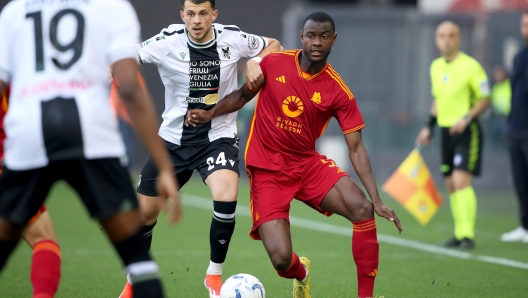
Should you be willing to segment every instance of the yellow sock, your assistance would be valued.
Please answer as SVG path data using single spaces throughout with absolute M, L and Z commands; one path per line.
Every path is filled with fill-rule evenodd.
M 461 240 L 463 237 L 463 230 L 459 212 L 461 208 L 458 206 L 459 200 L 457 200 L 456 192 L 449 195 L 450 203 L 451 210 L 454 223 L 454 234 L 456 239 Z
M 472 186 L 470 186 L 456 192 L 455 193 L 457 201 L 458 215 L 460 217 L 461 229 L 460 234 L 462 237 L 466 237 L 470 239 L 475 239 L 475 226 L 477 210 L 477 200 L 476 195 Z

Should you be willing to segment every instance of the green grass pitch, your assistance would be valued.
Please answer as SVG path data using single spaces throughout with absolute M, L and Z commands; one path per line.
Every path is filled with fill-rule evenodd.
M 380 241 L 380 273 L 376 281 L 375 296 L 381 297 L 528 297 L 528 270 L 484 262 L 477 258 L 463 259 L 386 243 Z M 63 184 L 58 184 L 52 191 L 47 204 L 53 219 L 63 254 L 62 278 L 57 297 L 118 297 L 125 281 L 125 277 L 117 256 L 96 223 L 89 220 L 87 214 L 74 193 Z M 184 209 L 183 222 L 175 226 L 168 226 L 162 215 L 154 232 L 153 255 L 159 265 L 168 297 L 186 297 L 193 298 L 208 297 L 203 284 L 204 273 L 209 261 L 208 231 L 211 218 L 211 210 L 188 205 Z M 355 265 L 351 256 L 351 238 L 346 236 L 315 231 L 297 225 L 292 227 L 294 249 L 299 255 L 309 257 L 312 262 L 312 293 L 314 298 L 331 297 L 354 297 L 356 293 Z M 509 259 L 528 265 L 528 244 L 518 243 L 500 243 L 499 234 L 517 227 L 515 198 L 512 193 L 483 192 L 476 189 L 479 200 L 479 210 L 477 227 L 477 248 L 469 253 L 473 256 L 486 256 Z M 224 268 L 224 279 L 233 274 L 243 272 L 257 276 L 265 286 L 268 298 L 291 297 L 291 281 L 279 278 L 273 269 L 261 243 L 250 239 L 247 234 L 251 225 L 250 218 L 242 214 L 237 217 L 237 225 Z M 451 236 L 452 225 L 448 205 L 444 205 L 429 225 L 423 228 L 390 198 L 384 197 L 385 202 L 397 211 L 405 228 L 404 233 L 399 237 L 393 225 L 378 217 L 378 230 L 380 234 L 394 236 L 427 244 L 435 244 Z M 25 243 L 21 242 L 0 277 L 0 297 L 31 297 L 29 274 L 31 251 Z M 352 227 L 347 221 L 337 216 L 326 218 L 302 204 L 293 202 L 291 216 L 348 228 Z M 188 195 L 210 198 L 209 189 L 200 181 L 194 178 L 182 190 L 183 196 Z M 239 206 L 248 206 L 249 191 L 247 182 L 242 179 L 240 187 Z M 192 201 L 192 197 L 188 196 L 187 202 Z

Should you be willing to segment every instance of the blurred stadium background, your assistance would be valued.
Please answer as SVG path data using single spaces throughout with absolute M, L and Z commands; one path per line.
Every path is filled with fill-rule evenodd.
M 528 7 L 528 0 L 297 0 L 290 1 L 277 0 L 217 0 L 218 23 L 235 24 L 245 31 L 279 39 L 286 49 L 300 48 L 299 33 L 304 17 L 314 11 L 324 11 L 333 16 L 336 22 L 338 40 L 329 61 L 349 86 L 356 97 L 365 118 L 367 127 L 364 133 L 364 140 L 371 156 L 375 174 L 380 181 L 386 180 L 412 148 L 418 131 L 423 125 L 431 102 L 429 72 L 429 64 L 439 55 L 434 43 L 434 31 L 437 24 L 445 20 L 452 20 L 461 27 L 463 43 L 462 50 L 474 57 L 484 66 L 491 80 L 494 65 L 504 65 L 509 72 L 515 54 L 524 44 L 519 32 L 520 11 Z M 504 131 L 504 120 L 488 111 L 482 118 L 485 134 L 483 175 L 474 182 L 477 189 L 511 189 L 512 185 Z M 143 39 L 149 38 L 171 23 L 181 23 L 179 1 L 157 1 L 155 6 L 150 1 L 132 0 L 141 21 Z M 317 145 L 320 150 L 334 159 L 348 171 L 352 173 L 341 132 L 334 121 Z M 142 71 L 159 111 L 163 111 L 164 99 L 164 89 L 156 68 L 152 66 L 143 66 Z M 423 154 L 432 171 L 436 181 L 440 182 L 439 163 L 439 144 L 437 139 Z M 239 136 L 244 144 L 248 125 L 252 112 L 250 107 L 240 112 L 239 123 Z M 139 169 L 144 161 L 145 151 L 140 145 L 134 152 L 132 160 L 133 169 Z M 240 79 L 243 83 L 245 65 L 240 63 Z
M 242 30 L 279 39 L 285 48 L 297 48 L 301 45 L 298 37 L 304 17 L 314 11 L 324 11 L 335 17 L 338 36 L 330 61 L 356 95 L 367 125 L 363 135 L 379 185 L 387 179 L 413 148 L 414 140 L 425 119 L 431 101 L 429 75 L 429 65 L 438 55 L 434 42 L 434 29 L 443 20 L 453 20 L 462 28 L 463 50 L 479 60 L 493 80 L 492 71 L 495 65 L 504 65 L 510 72 L 513 56 L 525 45 L 518 30 L 521 12 L 528 7 L 528 0 L 230 0 L 217 0 L 218 23 L 238 25 Z M 525 243 L 500 243 L 499 236 L 517 225 L 517 205 L 512 185 L 504 127 L 505 119 L 488 112 L 481 120 L 485 130 L 485 147 L 482 177 L 474 181 L 479 200 L 477 230 L 477 249 L 469 253 L 436 247 L 438 242 L 452 235 L 452 221 L 448 204 L 444 204 L 432 221 L 424 228 L 400 206 L 383 194 L 384 201 L 397 211 L 404 224 L 405 232 L 398 237 L 392 224 L 377 219 L 381 252 L 380 273 L 375 293 L 384 297 L 526 297 L 528 260 Z M 57 297 L 116 297 L 122 289 L 124 278 L 117 258 L 95 223 L 88 221 L 86 214 L 69 188 L 60 183 L 51 193 L 48 207 L 54 220 L 63 255 L 63 277 Z M 183 223 L 169 229 L 162 215 L 155 231 L 153 254 L 160 265 L 168 297 L 204 297 L 203 274 L 209 252 L 207 236 L 211 210 L 209 190 L 198 179 L 194 179 L 182 190 L 185 206 Z M 350 252 L 349 222 L 335 216 L 327 220 L 295 201 L 292 210 L 292 231 L 296 252 L 311 257 L 314 270 L 314 297 L 350 297 L 349 287 L 355 287 L 354 267 Z M 248 238 L 246 233 L 251 225 L 247 210 L 249 194 L 248 182 L 241 181 L 237 225 L 223 277 L 240 272 L 255 274 L 265 284 L 270 298 L 290 296 L 291 282 L 276 277 L 261 244 Z M 149 38 L 171 23 L 180 23 L 180 0 L 132 0 L 141 21 L 143 39 Z M 0 278 L 0 297 L 29 297 L 31 290 L 28 276 L 31 251 L 27 245 L 21 244 Z M 342 135 L 336 123 L 332 123 L 318 143 L 318 149 L 334 159 L 352 175 Z M 160 114 L 164 105 L 164 90 L 156 67 L 147 65 L 141 69 Z M 439 144 L 437 140 L 422 152 L 437 183 L 445 196 L 439 170 Z M 137 173 L 145 158 L 146 150 L 133 138 L 132 170 Z M 240 112 L 239 133 L 244 147 L 251 110 L 250 106 Z M 239 63 L 240 81 L 244 81 L 245 64 Z

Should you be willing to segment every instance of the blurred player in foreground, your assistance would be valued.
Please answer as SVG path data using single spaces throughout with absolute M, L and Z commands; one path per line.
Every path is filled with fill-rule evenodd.
M 522 14 L 521 25 L 521 33 L 527 44 L 514 58 L 512 80 L 512 93 L 511 110 L 508 121 L 508 133 L 510 157 L 514 181 L 515 188 L 519 202 L 519 213 L 521 226 L 514 230 L 500 236 L 502 241 L 519 241 L 528 242 L 528 70 L 528 12 Z
M 47 1 L 10 1 L 0 15 L 0 93 L 9 82 L 12 86 L 8 113 L 4 120 L 6 134 L 3 173 L 0 177 L 0 270 L 4 267 L 9 256 L 15 248 L 26 224 L 42 205 L 52 185 L 59 180 L 65 180 L 77 191 L 93 218 L 98 219 L 123 262 L 127 271 L 135 281 L 133 290 L 136 297 L 164 297 L 157 265 L 151 259 L 143 239 L 138 204 L 126 166 L 122 162 L 125 152 L 109 102 L 108 68 L 120 82 L 122 96 L 139 133 L 159 166 L 158 191 L 174 199 L 170 221 L 176 221 L 179 216 L 177 185 L 172 173 L 173 168 L 161 141 L 155 134 L 157 124 L 152 103 L 138 82 L 137 74 L 136 49 L 140 28 L 134 9 L 129 2 L 118 0 L 66 1 L 51 0 Z M 121 16 L 117 22 L 114 15 Z
M 443 244 L 444 246 L 470 249 L 474 247 L 475 227 L 477 208 L 477 199 L 472 184 L 472 178 L 481 174 L 482 134 L 478 120 L 478 116 L 490 106 L 490 90 L 486 73 L 480 64 L 474 59 L 459 50 L 461 41 L 459 27 L 451 22 L 443 22 L 436 28 L 436 43 L 442 57 L 435 59 L 431 65 L 430 70 L 433 100 L 427 125 L 420 132 L 416 140 L 416 145 L 422 144 L 429 145 L 433 135 L 433 129 L 437 123 L 441 127 L 442 159 L 442 170 L 449 193 L 451 209 L 454 222 L 454 237 Z
M 33 297 L 54 297 L 59 285 L 61 272 L 60 268 L 61 264 L 61 253 L 51 219 L 49 213 L 43 204 L 35 215 L 29 220 L 21 235 L 33 250 L 30 275 L 33 291 Z M 0 97 L 0 166 L 3 162 L 3 142 L 5 138 L 5 134 L 3 128 L 3 120 L 8 108 L 9 88 L 5 88 L 4 92 Z M 3 170 L 0 167 L 0 176 Z
M 246 154 L 247 169 L 250 180 L 253 226 L 250 233 L 251 238 L 262 241 L 274 267 L 281 277 L 294 279 L 294 297 L 310 297 L 310 261 L 304 257 L 299 258 L 292 250 L 289 220 L 290 201 L 295 198 L 327 216 L 337 213 L 353 223 L 352 254 L 357 267 L 358 297 L 372 297 L 375 278 L 378 273 L 379 250 L 374 212 L 395 223 L 400 234 L 403 230 L 395 212 L 381 202 L 366 150 L 362 142 L 361 131 L 365 126 L 354 96 L 339 76 L 326 61 L 337 38 L 333 19 L 325 13 L 315 12 L 305 19 L 301 36 L 303 49 L 276 53 L 266 56 L 260 64 L 265 78 L 265 86 L 253 89 L 247 85 L 229 95 L 210 111 L 191 110 L 187 119 L 189 125 L 207 122 L 214 118 L 240 109 L 260 91 L 250 130 Z M 368 201 L 360 188 L 334 161 L 318 153 L 315 148 L 315 140 L 321 136 L 332 117 L 337 118 L 344 135 L 353 167 L 364 185 L 372 201 Z
M 236 136 L 236 113 L 224 115 L 210 122 L 193 127 L 184 126 L 186 114 L 189 109 L 211 109 L 222 98 L 237 89 L 237 61 L 243 57 L 263 57 L 272 51 L 279 51 L 280 45 L 276 40 L 243 32 L 237 27 L 213 23 L 218 15 L 214 0 L 182 0 L 180 16 L 185 24 L 174 24 L 163 30 L 157 35 L 141 44 L 138 50 L 138 59 L 140 64 L 154 64 L 158 66 L 159 73 L 165 86 L 165 108 L 159 134 L 171 156 L 174 173 L 182 188 L 190 178 L 194 170 L 197 170 L 210 190 L 213 198 L 213 213 L 210 225 L 210 260 L 204 283 L 211 298 L 218 298 L 222 282 L 221 277 L 230 242 L 235 226 L 235 214 L 237 202 L 239 171 L 239 150 Z M 157 173 L 156 164 L 151 157 L 147 157 L 140 174 L 137 191 L 143 217 L 145 221 L 143 231 L 149 249 L 152 241 L 153 231 L 160 211 L 157 201 L 166 198 L 155 190 Z M 258 62 L 249 59 L 247 75 L 251 83 L 263 80 Z M 130 279 L 121 294 L 121 298 L 130 298 Z

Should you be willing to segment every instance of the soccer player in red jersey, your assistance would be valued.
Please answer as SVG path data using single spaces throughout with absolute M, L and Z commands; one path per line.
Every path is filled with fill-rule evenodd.
M 33 298 L 50 298 L 54 296 L 58 288 L 61 273 L 60 269 L 61 263 L 61 253 L 51 219 L 46 207 L 42 205 L 38 212 L 31 218 L 23 232 L 22 236 L 33 249 L 33 253 L 31 267 L 31 279 L 33 290 Z M 9 91 L 9 87 L 4 90 L 0 97 L 0 164 L 2 163 L 3 155 L 3 142 L 5 138 L 5 133 L 3 127 L 3 120 L 8 108 Z M 0 176 L 2 172 L 2 168 L 0 166 Z
M 357 267 L 358 297 L 372 297 L 375 277 L 378 273 L 379 250 L 374 212 L 394 223 L 401 234 L 403 229 L 394 211 L 381 202 L 366 150 L 361 140 L 361 130 L 365 127 L 362 115 L 351 92 L 339 76 L 326 61 L 337 36 L 333 19 L 325 13 L 316 12 L 306 18 L 301 36 L 304 49 L 280 52 L 268 55 L 260 63 L 266 82 L 259 90 L 253 90 L 247 85 L 227 96 L 209 111 L 195 110 L 190 111 L 186 121 L 187 125 L 206 122 L 219 115 L 238 110 L 260 91 L 251 126 L 246 151 L 246 164 L 250 181 L 253 224 L 250 234 L 251 238 L 262 241 L 273 265 L 281 277 L 294 279 L 294 297 L 310 297 L 310 261 L 293 253 L 289 225 L 289 211 L 291 199 L 295 198 L 326 215 L 337 213 L 353 223 L 352 254 Z M 321 136 L 332 117 L 337 119 L 344 134 L 351 162 L 372 201 L 368 201 L 360 188 L 334 161 L 318 153 L 315 147 L 315 140 Z

